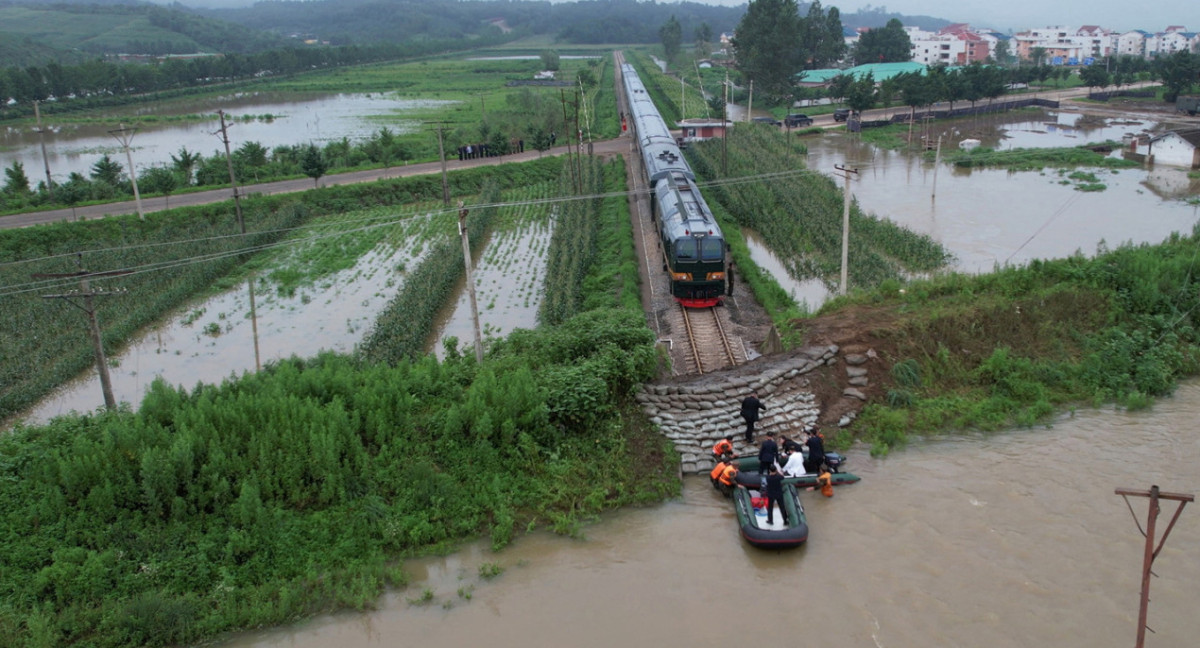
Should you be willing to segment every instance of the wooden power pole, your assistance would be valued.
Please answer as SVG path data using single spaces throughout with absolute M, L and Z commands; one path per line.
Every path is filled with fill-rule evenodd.
M 851 175 L 858 175 L 858 170 L 849 168 L 844 165 L 835 165 L 835 169 L 840 172 L 845 181 L 844 190 L 843 228 L 842 237 L 841 264 L 839 295 L 847 294 L 848 278 L 848 254 L 850 199 L 850 185 Z
M 36 126 L 34 130 L 39 134 L 40 147 L 43 160 L 46 179 L 46 186 L 51 203 L 55 201 L 54 188 L 47 154 L 45 144 L 45 134 L 46 130 L 42 126 L 40 118 L 40 114 L 39 101 L 34 101 Z
M 1147 623 L 1150 578 L 1153 562 L 1163 547 L 1168 536 L 1186 504 L 1194 501 L 1194 495 L 1188 494 L 1161 492 L 1156 484 L 1148 490 L 1141 490 L 1122 488 L 1115 489 L 1115 493 L 1124 497 L 1128 505 L 1128 496 L 1145 497 L 1149 498 L 1149 507 L 1146 530 L 1142 531 L 1140 522 L 1134 513 L 1135 521 L 1146 539 L 1144 556 L 1137 636 L 1135 648 L 1144 648 L 1145 632 L 1148 628 Z M 1159 512 L 1159 500 L 1172 500 L 1180 503 L 1165 531 L 1155 548 L 1156 522 Z M 1133 514 L 1132 504 L 1129 511 Z
M 111 380 L 103 347 L 101 332 L 98 322 L 93 301 L 93 297 L 109 296 L 125 294 L 126 291 L 110 291 L 102 289 L 93 290 L 90 286 L 89 277 L 106 277 L 132 274 L 129 270 L 101 272 L 90 272 L 82 268 L 82 254 L 77 259 L 79 270 L 73 273 L 44 273 L 32 274 L 35 279 L 78 277 L 80 281 L 80 290 L 60 294 L 42 295 L 47 299 L 62 299 L 84 311 L 88 319 L 89 335 L 93 345 L 95 362 L 100 379 L 106 409 L 115 412 L 117 405 L 112 389 Z
M 138 130 L 135 128 L 126 128 L 122 122 L 118 129 L 108 130 L 109 134 L 113 135 L 122 145 L 127 158 L 129 169 L 129 174 L 135 199 L 136 209 L 140 220 L 145 220 L 145 218 L 136 177 L 136 173 L 132 159 L 130 144 L 134 135 Z
M 228 129 L 225 119 L 225 114 L 223 110 L 218 110 L 221 126 L 220 133 L 224 146 L 226 154 L 228 171 L 232 188 L 237 222 L 242 235 L 246 235 L 246 227 L 240 203 L 240 195 L 234 167 L 231 156 L 230 141 L 228 137 Z M 261 370 L 260 346 L 258 336 L 255 295 L 254 290 L 254 278 L 252 274 L 247 280 L 252 328 L 252 333 L 256 364 L 256 372 Z
M 482 363 L 483 353 L 481 337 L 481 330 L 477 306 L 476 295 L 473 279 L 473 267 L 467 227 L 467 218 L 469 210 L 465 208 L 463 202 L 459 200 L 459 227 L 463 248 L 466 282 L 472 316 L 474 331 L 474 342 L 476 361 Z

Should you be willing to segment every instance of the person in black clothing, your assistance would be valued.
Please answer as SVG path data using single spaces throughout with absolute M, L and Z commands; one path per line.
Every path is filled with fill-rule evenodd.
M 759 419 L 759 411 L 767 409 L 759 400 L 756 394 L 752 393 L 742 401 L 740 411 L 741 417 L 745 420 L 746 424 L 745 438 L 748 443 L 753 442 L 755 422 Z
M 795 452 L 802 451 L 803 445 L 789 438 L 788 436 L 781 434 L 779 443 L 781 451 L 790 452 Z
M 805 443 L 809 450 L 807 458 L 804 463 L 806 473 L 818 473 L 825 460 L 825 455 L 823 445 L 823 440 L 818 430 L 814 428 L 810 433 Z
M 767 515 L 767 525 L 773 524 L 773 514 L 776 503 L 778 504 L 783 524 L 785 525 L 789 524 L 788 515 L 784 504 L 783 477 L 772 463 L 766 479 Z
M 759 456 L 759 469 L 760 475 L 767 475 L 769 468 L 774 467 L 778 456 L 778 446 L 774 438 L 774 432 L 768 432 L 767 437 L 761 444 Z

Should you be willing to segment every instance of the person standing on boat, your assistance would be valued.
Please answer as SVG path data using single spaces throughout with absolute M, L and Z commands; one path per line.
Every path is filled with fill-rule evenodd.
M 746 423 L 745 439 L 747 443 L 752 443 L 754 439 L 754 427 L 756 422 L 759 418 L 759 411 L 767 409 L 759 400 L 756 393 L 752 393 L 741 402 L 740 414 Z
M 770 467 L 775 466 L 779 451 L 778 446 L 774 438 L 774 432 L 767 432 L 767 437 L 761 444 L 759 455 L 759 469 L 760 475 L 766 476 Z
M 767 524 L 772 525 L 775 506 L 778 505 L 784 526 L 789 523 L 787 511 L 784 505 L 783 478 L 776 465 L 772 464 L 766 477 L 767 519 Z
M 823 445 L 823 441 L 818 428 L 814 427 L 810 432 L 805 444 L 809 450 L 807 459 L 805 460 L 804 465 L 807 473 L 819 473 L 825 461 L 825 454 Z
M 714 445 L 712 452 L 716 460 L 721 461 L 727 454 L 731 457 L 737 456 L 734 452 L 732 443 L 733 439 L 733 435 L 728 435 Z

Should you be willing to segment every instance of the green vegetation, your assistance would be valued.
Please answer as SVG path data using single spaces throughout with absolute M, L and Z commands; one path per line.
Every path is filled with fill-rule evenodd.
M 788 153 L 783 135 L 767 128 L 734 128 L 728 141 L 728 177 L 721 174 L 722 144 L 718 141 L 703 142 L 687 149 L 694 170 L 708 181 L 720 181 L 704 191 L 709 204 L 719 203 L 740 226 L 753 228 L 771 242 L 772 251 L 788 266 L 789 273 L 798 280 L 817 278 L 832 286 L 840 272 L 843 199 L 841 191 L 830 178 L 809 170 L 796 171 L 796 160 Z M 868 287 L 912 273 L 928 273 L 943 267 L 948 260 L 948 252 L 926 235 L 918 235 L 885 220 L 866 215 L 855 205 L 851 208 L 850 277 L 851 286 Z
M 1116 169 L 1137 167 L 1140 163 L 1130 160 L 1110 157 L 1089 149 L 1092 145 L 1078 147 L 1064 148 L 1021 148 L 999 151 L 988 148 L 979 148 L 969 151 L 955 151 L 943 156 L 946 161 L 963 168 L 978 167 L 994 167 L 1005 168 L 1015 171 L 1035 171 L 1050 167 L 1066 167 L 1083 166 Z
M 908 434 L 969 429 L 990 430 L 1039 424 L 1066 407 L 1112 403 L 1135 410 L 1148 406 L 1153 398 L 1171 394 L 1180 378 L 1200 373 L 1199 298 L 1193 268 L 1200 237 L 1195 231 L 1191 236 L 1175 235 L 1161 245 L 1126 245 L 1090 259 L 1079 255 L 1064 260 L 1042 261 L 981 276 L 949 275 L 904 286 L 895 281 L 827 304 L 822 312 L 876 313 L 887 321 L 871 332 L 883 338 L 881 346 L 891 348 L 892 384 L 885 402 L 868 405 L 854 429 L 880 453 L 904 443 Z
M 77 252 L 83 267 L 96 273 L 135 268 L 142 272 L 125 276 L 92 280 L 93 287 L 129 290 L 137 299 L 117 296 L 96 300 L 106 348 L 113 349 L 139 329 L 211 286 L 226 287 L 258 246 L 276 244 L 294 228 L 312 218 L 380 206 L 441 199 L 440 177 L 421 176 L 364 185 L 329 188 L 303 194 L 251 198 L 242 202 L 249 234 L 241 237 L 230 203 L 160 212 L 141 222 L 134 216 L 0 231 L 0 284 L 8 287 L 0 297 L 0 310 L 15 328 L 0 352 L 0 420 L 19 413 L 56 386 L 86 370 L 93 363 L 91 347 L 81 331 L 77 314 L 58 311 L 39 296 L 76 287 L 74 280 L 33 281 L 30 274 L 75 272 Z M 526 164 L 473 169 L 454 173 L 454 196 L 466 199 L 479 193 L 486 177 L 501 187 L 533 185 L 556 175 L 562 162 L 550 158 Z M 310 272 L 329 272 L 337 265 L 314 264 Z
M 689 83 L 681 83 L 678 77 L 665 74 L 646 54 L 626 51 L 626 60 L 633 65 L 664 120 L 671 127 L 681 119 L 714 116 L 710 106 L 698 89 Z M 685 73 L 686 78 L 695 79 L 694 73 Z M 685 102 L 681 110 L 680 101 Z

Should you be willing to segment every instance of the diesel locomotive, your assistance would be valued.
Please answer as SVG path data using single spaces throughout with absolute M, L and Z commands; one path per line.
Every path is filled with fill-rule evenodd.
M 720 228 L 696 185 L 695 176 L 632 65 L 624 64 L 621 69 L 629 108 L 627 123 L 631 123 L 651 193 L 651 214 L 658 226 L 659 238 L 665 261 L 664 270 L 669 273 L 671 295 L 685 307 L 704 308 L 717 305 L 725 294 L 727 271 L 727 247 Z

